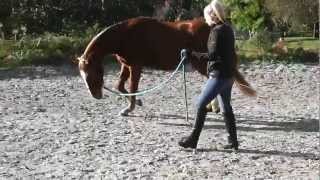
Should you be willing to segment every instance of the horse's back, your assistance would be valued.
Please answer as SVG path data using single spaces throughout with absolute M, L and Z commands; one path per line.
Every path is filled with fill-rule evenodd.
M 204 21 L 202 18 L 194 19 L 195 20 L 175 21 L 177 22 L 160 21 L 152 18 L 146 17 L 141 17 L 137 18 L 134 18 L 127 20 L 127 24 L 128 30 L 136 33 L 140 33 L 147 36 L 151 36 L 156 37 L 160 36 L 169 35 L 170 38 L 166 38 L 160 39 L 164 41 L 169 41 L 174 40 L 180 38 L 184 38 L 187 36 L 194 37 L 192 38 L 197 38 L 197 36 L 202 35 L 204 38 L 207 38 L 209 33 L 209 27 Z M 175 35 L 174 37 L 172 36 Z
M 190 48 L 200 50 L 205 50 L 207 38 L 209 33 L 207 25 L 200 19 L 185 21 L 169 22 L 159 21 L 155 19 L 142 17 L 143 18 L 135 18 L 127 20 L 127 30 L 124 36 L 124 41 L 122 52 L 123 56 L 127 59 L 129 64 L 137 64 L 143 66 L 149 66 L 160 69 L 171 69 L 179 63 L 179 53 L 182 48 Z

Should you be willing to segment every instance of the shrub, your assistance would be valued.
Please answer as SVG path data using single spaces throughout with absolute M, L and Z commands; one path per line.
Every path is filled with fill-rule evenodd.
M 307 51 L 300 47 L 296 49 L 288 49 L 288 52 L 285 54 L 283 54 L 267 53 L 257 58 L 264 61 L 275 62 L 285 62 L 304 63 L 318 63 L 319 59 L 318 53 L 311 51 Z
M 291 61 L 306 63 L 317 63 L 319 60 L 319 56 L 317 52 L 309 51 L 304 50 L 302 47 L 300 47 L 296 49 L 289 49 L 288 55 L 288 59 Z
M 0 50 L 0 66 L 13 67 L 20 65 L 39 64 L 48 64 L 55 65 L 64 63 L 68 62 L 72 59 L 75 54 L 79 54 L 85 46 L 87 42 L 82 39 L 77 37 L 75 38 L 47 33 L 37 38 L 34 38 L 27 36 L 18 41 L 2 41 L 2 43 L 6 44 L 7 48 Z
M 265 53 L 270 52 L 272 50 L 272 46 L 274 42 L 272 35 L 272 33 L 266 30 L 262 30 L 255 33 L 255 34 L 249 41 L 251 44 L 258 48 L 260 55 L 264 54 Z

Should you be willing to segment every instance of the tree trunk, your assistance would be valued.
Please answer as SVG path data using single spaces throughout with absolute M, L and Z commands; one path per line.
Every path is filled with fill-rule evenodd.
M 314 24 L 313 33 L 313 37 L 318 39 L 319 37 L 319 22 L 315 23 Z

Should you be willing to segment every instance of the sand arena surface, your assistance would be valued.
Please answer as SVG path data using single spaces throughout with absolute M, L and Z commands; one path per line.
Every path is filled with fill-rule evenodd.
M 161 90 L 141 97 L 144 105 L 138 108 L 128 117 L 118 117 L 118 112 L 126 106 L 125 100 L 106 92 L 103 100 L 94 100 L 89 94 L 75 66 L 43 67 L 25 67 L 12 70 L 0 69 L 0 179 L 140 179 L 291 179 L 319 179 L 319 66 L 292 64 L 286 65 L 265 63 L 259 64 L 241 65 L 240 71 L 244 73 L 247 79 L 258 92 L 258 98 L 250 98 L 242 95 L 236 87 L 233 90 L 232 101 L 237 121 L 240 149 L 238 153 L 222 150 L 221 146 L 226 142 L 226 133 L 221 114 L 209 113 L 199 144 L 199 151 L 195 155 L 190 151 L 179 148 L 177 143 L 180 138 L 190 133 L 191 127 L 186 124 L 183 94 L 182 73 L 178 74 L 171 86 L 167 86 Z M 187 75 L 188 81 L 189 111 L 191 123 L 194 119 L 194 105 L 205 79 L 195 72 L 189 72 Z M 144 70 L 141 81 L 140 89 L 150 87 L 168 77 L 171 72 Z M 105 77 L 106 84 L 110 87 L 117 81 L 118 69 L 109 69 Z

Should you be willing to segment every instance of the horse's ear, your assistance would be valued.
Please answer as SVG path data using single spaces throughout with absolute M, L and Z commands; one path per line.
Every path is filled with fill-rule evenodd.
M 85 62 L 83 63 L 88 64 L 87 60 L 85 60 L 82 56 L 80 57 L 74 56 L 71 61 L 75 64 L 77 64 L 77 65 L 81 62 Z
M 76 58 L 78 63 L 81 63 L 88 64 L 88 61 L 84 58 L 82 56 L 77 58 Z
M 79 56 L 75 54 L 75 55 L 70 56 L 70 59 L 73 64 L 79 64 Z
M 76 64 L 79 64 L 79 59 L 77 58 L 72 58 L 71 62 L 72 60 L 72 63 Z

